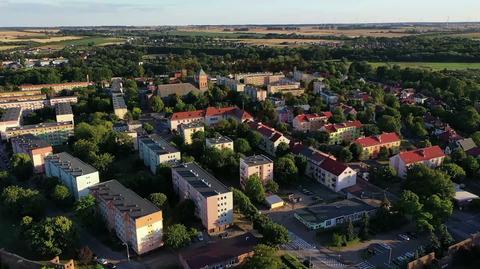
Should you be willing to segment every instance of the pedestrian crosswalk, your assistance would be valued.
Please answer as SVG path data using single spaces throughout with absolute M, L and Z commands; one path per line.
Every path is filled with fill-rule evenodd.
M 289 243 L 283 245 L 282 247 L 287 250 L 313 250 L 317 249 L 315 247 L 293 233 L 289 231 L 289 235 L 291 240 Z
M 336 259 L 332 257 L 330 257 L 326 255 L 321 255 L 314 259 L 319 261 L 322 263 L 331 268 L 340 268 L 338 269 L 346 268 L 347 266 Z
M 375 266 L 372 265 L 366 261 L 362 262 L 358 264 L 355 265 L 356 268 L 361 269 L 375 269 Z

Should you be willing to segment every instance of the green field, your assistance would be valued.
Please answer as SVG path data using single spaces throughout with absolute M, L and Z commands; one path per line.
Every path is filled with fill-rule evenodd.
M 476 69 L 480 69 L 480 63 L 453 63 L 431 62 L 368 62 L 374 67 L 383 66 L 387 65 L 390 66 L 397 65 L 403 68 L 418 68 L 423 69 L 434 70 L 434 71 L 447 69 L 448 70 L 457 70 Z
M 73 40 L 68 40 L 56 42 L 42 44 L 41 46 L 54 47 L 78 46 L 98 46 L 112 44 L 122 43 L 126 40 L 121 38 L 99 37 L 87 37 L 85 38 Z

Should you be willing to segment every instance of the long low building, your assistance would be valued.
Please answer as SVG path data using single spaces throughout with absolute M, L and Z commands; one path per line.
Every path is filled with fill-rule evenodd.
M 309 229 L 313 230 L 324 229 L 328 229 L 346 223 L 349 219 L 353 222 L 358 221 L 365 217 L 365 215 L 372 215 L 376 212 L 377 208 L 366 203 L 356 198 L 334 202 L 330 204 L 304 208 L 296 210 L 294 214 L 294 217 Z
M 397 171 L 397 175 L 402 178 L 406 178 L 408 168 L 414 165 L 418 164 L 422 164 L 426 166 L 431 168 L 435 168 L 442 165 L 443 161 L 446 156 L 442 149 L 438 146 L 432 146 L 426 148 L 418 149 L 410 151 L 401 152 L 395 155 L 390 158 L 390 165 Z
M 39 84 L 35 85 L 27 84 L 20 85 L 20 90 L 25 91 L 40 90 L 45 88 L 48 89 L 52 89 L 56 92 L 59 92 L 66 89 L 67 90 L 71 90 L 75 88 L 87 87 L 95 84 L 88 82 L 66 82 L 68 83 L 47 84 Z
M 244 263 L 247 258 L 253 256 L 255 246 L 261 242 L 251 233 L 247 233 L 235 237 L 221 240 L 205 245 L 193 248 L 180 252 L 179 257 L 180 262 L 184 269 L 226 268 L 230 268 L 238 266 Z
M 55 154 L 45 157 L 45 171 L 47 176 L 59 178 L 70 190 L 76 200 L 79 200 L 80 198 L 89 194 L 88 186 L 89 187 L 99 183 L 99 172 L 90 165 L 85 163 L 79 159 L 65 152 Z
M 194 111 L 180 112 L 173 113 L 169 120 L 169 124 L 170 130 L 175 131 L 180 124 L 187 124 L 193 122 L 202 122 L 207 126 L 218 123 L 222 120 L 233 119 L 239 122 L 243 122 L 248 120 L 252 120 L 253 118 L 249 113 L 237 107 L 228 107 L 222 108 L 208 107 L 207 109 Z
M 74 117 L 71 105 L 69 104 L 71 103 L 57 103 L 55 106 L 56 121 L 59 122 L 74 122 Z
M 121 241 L 126 243 L 139 255 L 149 252 L 163 246 L 163 218 L 162 211 L 147 200 L 141 197 L 115 180 L 110 180 L 90 187 L 91 194 L 96 198 L 97 206 L 101 215 L 106 222 L 109 229 L 114 230 L 116 234 Z
M 162 163 L 173 162 L 181 160 L 181 152 L 161 137 L 158 135 L 154 134 L 149 136 L 139 137 L 138 140 L 138 144 L 139 156 L 143 161 L 146 166 L 149 167 L 151 172 L 155 174 L 158 166 Z
M 42 173 L 45 171 L 44 166 L 45 162 L 45 158 L 53 153 L 53 149 L 51 145 L 46 141 L 35 136 L 31 134 L 28 134 L 20 136 L 11 139 L 13 153 L 24 153 L 29 155 L 31 159 L 36 173 Z
M 113 93 L 112 94 L 112 102 L 114 113 L 119 119 L 124 119 L 128 111 L 127 106 L 125 102 L 123 94 Z
M 12 127 L 16 127 L 20 126 L 20 123 L 22 114 L 22 110 L 19 106 L 14 108 L 10 108 L 6 110 L 0 119 L 0 132 L 2 132 L 2 136 L 3 136 L 3 132 L 5 132 L 7 128 Z
M 0 103 L 0 109 L 4 109 L 20 107 L 24 111 L 32 111 L 44 108 L 45 106 L 45 100 L 31 100 L 29 101 L 17 101 Z
M 5 134 L 2 138 L 8 140 L 14 137 L 27 134 L 32 134 L 40 138 L 45 140 L 53 146 L 60 145 L 68 141 L 68 139 L 74 135 L 74 126 L 73 122 L 54 122 L 50 123 L 42 123 L 34 125 L 26 125 L 18 127 L 10 127 L 6 129 Z
M 172 168 L 172 179 L 175 192 L 179 195 L 181 200 L 190 199 L 196 204 L 196 216 L 200 218 L 202 223 L 209 233 L 213 233 L 222 231 L 233 224 L 233 194 L 226 186 L 197 164 L 192 162 L 181 164 Z

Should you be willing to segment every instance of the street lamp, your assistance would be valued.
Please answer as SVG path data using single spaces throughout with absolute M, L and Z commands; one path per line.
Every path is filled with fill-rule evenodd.
M 123 242 L 122 243 L 126 248 L 127 258 L 128 262 L 130 262 L 129 247 L 127 243 Z

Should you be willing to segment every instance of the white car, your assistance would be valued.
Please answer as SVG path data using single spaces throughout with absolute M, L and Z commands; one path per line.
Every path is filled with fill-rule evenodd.
M 398 237 L 406 241 L 409 241 L 410 239 L 407 235 L 403 234 L 399 234 L 398 236 L 400 236 Z
M 102 265 L 106 265 L 108 263 L 107 259 L 103 258 L 99 258 L 98 260 L 97 258 L 97 262 Z

